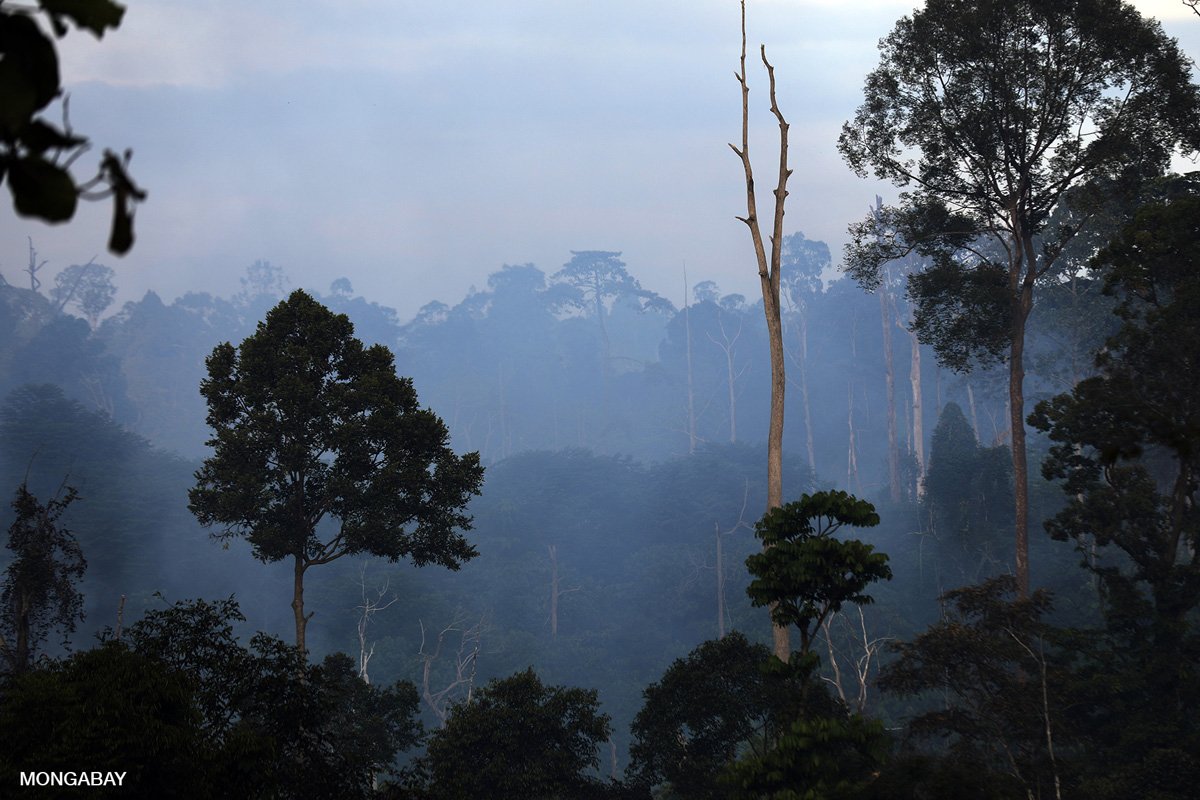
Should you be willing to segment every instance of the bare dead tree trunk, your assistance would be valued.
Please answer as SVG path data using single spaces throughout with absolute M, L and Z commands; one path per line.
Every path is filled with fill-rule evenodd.
M 808 354 L 807 341 L 807 305 L 801 310 L 800 329 L 800 355 L 799 364 L 801 396 L 806 438 L 806 448 L 807 462 L 811 473 L 815 476 L 816 470 L 814 441 L 807 378 L 807 358 Z
M 551 636 L 557 638 L 558 628 L 558 612 L 559 600 L 562 595 L 580 590 L 580 586 L 561 588 L 556 545 L 552 544 L 548 546 L 551 569 L 550 616 Z
M 725 618 L 724 614 L 725 604 L 725 590 L 722 534 L 718 524 L 714 523 L 716 543 L 716 588 L 718 639 L 723 639 L 725 635 Z
M 856 434 L 854 418 L 853 389 L 852 382 L 848 382 L 848 449 L 847 472 L 847 491 L 853 491 L 861 495 L 862 491 L 858 472 Z
M 733 355 L 734 348 L 742 332 L 742 319 L 738 319 L 738 329 L 731 339 L 725 329 L 722 318 L 718 315 L 718 323 L 722 336 L 722 342 L 715 339 L 711 334 L 707 334 L 709 339 L 721 349 L 725 356 L 730 430 L 729 437 L 730 443 L 736 443 L 737 437 L 736 383 L 745 370 L 739 372 L 735 370 Z
M 690 325 L 690 308 L 688 292 L 688 283 L 685 265 L 684 270 L 684 308 L 686 352 L 687 404 L 689 447 L 688 451 L 689 455 L 694 454 L 697 442 L 694 396 L 693 362 L 692 355 L 692 341 Z
M 774 197 L 775 201 L 770 254 L 768 258 L 758 220 L 753 173 L 749 151 L 749 89 L 746 74 L 746 41 L 745 0 L 741 0 L 741 49 L 739 71 L 736 76 L 741 88 L 742 110 L 742 133 L 741 148 L 729 144 L 742 163 L 745 175 L 747 211 L 746 217 L 738 217 L 750 230 L 759 275 L 770 346 L 771 380 L 771 404 L 768 440 L 768 510 L 782 505 L 782 437 L 784 421 L 784 400 L 786 383 L 780 302 L 780 268 L 783 238 L 782 232 L 787 181 L 791 174 L 787 160 L 789 126 L 778 107 L 776 100 L 774 68 L 767 59 L 764 46 L 760 46 L 760 55 L 768 74 L 770 106 L 778 124 L 780 135 L 778 173 Z M 787 627 L 773 625 L 774 654 L 783 661 L 791 654 Z
M 384 583 L 374 592 L 374 596 L 368 596 L 365 577 L 367 562 L 361 563 L 359 576 L 361 603 L 356 609 L 360 612 L 357 627 L 357 634 L 360 647 L 359 658 L 359 676 L 365 683 L 370 684 L 368 669 L 369 662 L 374 653 L 375 647 L 373 642 L 368 645 L 367 638 L 367 631 L 372 617 L 377 613 L 386 609 L 397 602 L 398 598 L 393 596 L 391 600 L 384 602 L 388 589 L 389 583 L 385 578 Z
M 36 274 L 47 264 L 47 260 L 37 261 L 37 254 L 34 248 L 31 237 L 27 237 L 28 241 L 29 257 L 28 266 L 25 271 L 28 273 L 30 280 L 30 289 L 35 293 L 39 293 L 41 282 Z
M 918 478 L 917 487 L 918 497 L 923 496 L 924 490 L 924 482 L 925 459 L 923 441 L 923 407 L 922 396 L 920 343 L 915 330 L 905 329 L 910 339 L 911 356 L 910 363 L 910 383 L 912 395 L 912 449 L 917 465 Z
M 839 612 L 824 620 L 821 626 L 833 675 L 823 679 L 834 687 L 839 697 L 845 705 L 861 714 L 865 712 L 873 667 L 885 643 L 895 637 L 870 637 L 862 608 L 856 606 L 859 625 L 857 631 L 847 619 L 845 611 Z M 843 663 L 852 672 L 855 685 L 853 698 L 847 689 L 842 667 Z M 843 641 L 842 647 L 835 645 L 834 620 L 840 620 L 844 631 L 843 636 L 837 637 Z
M 120 642 L 123 635 L 123 631 L 124 609 L 126 601 L 126 595 L 122 594 L 119 601 L 117 613 L 117 622 L 114 634 L 114 640 Z
M 486 619 L 482 616 L 478 622 L 470 627 L 466 627 L 467 615 L 459 609 L 451 622 L 439 632 L 433 653 L 426 653 L 426 629 L 420 619 L 421 641 L 419 656 L 423 663 L 422 676 L 422 700 L 439 721 L 439 726 L 444 728 L 454 696 L 463 696 L 466 703 L 470 703 L 472 695 L 482 637 L 486 627 Z M 452 633 L 459 633 L 459 643 L 453 667 L 453 674 L 444 687 L 436 691 L 432 689 L 432 667 L 440 658 L 443 645 L 447 635 Z
M 968 379 L 966 386 L 972 427 L 977 441 L 982 441 L 977 417 L 975 400 L 972 386 Z

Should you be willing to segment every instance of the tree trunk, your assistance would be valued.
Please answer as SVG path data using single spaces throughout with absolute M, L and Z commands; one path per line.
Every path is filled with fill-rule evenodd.
M 887 286 L 886 275 L 878 290 L 882 324 L 886 390 L 887 416 L 889 496 L 893 503 L 898 503 L 902 497 L 899 471 L 899 454 L 895 405 L 894 369 L 891 333 L 892 323 L 891 306 Z
M 852 383 L 848 382 L 848 450 L 846 490 L 861 495 L 862 493 L 857 464 L 857 455 L 856 432 L 854 420 L 853 395 Z
M 1009 406 L 1011 437 L 1011 451 L 1014 481 L 1015 539 L 1015 566 L 1019 597 L 1025 598 L 1029 595 L 1028 512 L 1028 476 L 1024 419 L 1023 380 L 1024 376 L 1023 355 L 1025 330 L 1029 312 L 1032 306 L 1032 285 L 1027 281 L 1014 301 L 1013 326 L 1009 362 Z
M 925 463 L 923 444 L 923 411 L 921 373 L 921 360 L 920 345 L 916 332 L 912 330 L 908 330 L 911 345 L 910 382 L 912 394 L 912 439 L 913 451 L 917 466 L 917 497 L 923 496 L 923 486 Z
M 688 455 L 694 454 L 697 442 L 695 410 L 691 330 L 690 329 L 690 308 L 688 294 L 688 284 L 685 267 L 684 274 L 684 286 L 685 290 L 684 307 L 686 350 L 687 405 L 689 446 Z
M 770 347 L 771 381 L 771 399 L 768 441 L 768 510 L 782 505 L 782 438 L 784 418 L 785 373 L 780 302 L 780 267 L 783 239 L 784 206 L 787 195 L 786 184 L 791 172 L 787 164 L 789 126 L 777 105 L 774 71 L 765 54 L 765 46 L 760 48 L 762 60 L 768 73 L 770 108 L 777 121 L 780 133 L 778 173 L 776 188 L 773 192 L 775 201 L 769 260 L 758 221 L 754 181 L 749 151 L 749 89 L 746 74 L 746 45 L 745 0 L 741 1 L 741 45 L 740 66 L 737 78 L 741 88 L 742 110 L 742 135 L 741 148 L 730 145 L 742 162 L 745 176 L 747 216 L 737 218 L 748 226 L 751 233 L 762 293 Z M 789 632 L 786 627 L 773 624 L 774 654 L 783 661 L 789 660 L 790 652 Z
M 306 653 L 306 644 L 305 637 L 308 618 L 304 613 L 303 584 L 304 573 L 306 568 L 304 560 L 302 556 L 296 554 L 294 566 L 294 589 L 293 600 L 291 604 L 294 613 L 296 637 L 296 646 L 302 653 Z
M 724 587 L 723 552 L 722 534 L 718 523 L 713 523 L 716 537 L 716 589 L 717 611 L 718 639 L 723 639 L 725 635 L 725 625 L 724 608 L 725 604 Z
M 558 602 L 560 594 L 556 545 L 548 545 L 551 568 L 550 624 L 552 637 L 557 637 L 558 619 Z
M 814 439 L 811 418 L 811 411 L 808 388 L 807 375 L 807 307 L 801 312 L 800 325 L 801 346 L 800 351 L 800 382 L 802 405 L 805 426 L 807 463 L 812 476 L 815 480 L 816 473 Z

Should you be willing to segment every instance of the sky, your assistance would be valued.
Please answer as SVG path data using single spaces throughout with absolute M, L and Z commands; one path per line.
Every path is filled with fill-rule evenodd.
M 75 30 L 58 44 L 73 126 L 96 146 L 75 168 L 82 179 L 103 148 L 133 149 L 132 174 L 150 195 L 137 212 L 135 249 L 122 259 L 105 253 L 110 204 L 85 203 L 70 224 L 54 226 L 15 217 L 7 200 L 0 206 L 0 275 L 23 286 L 30 237 L 47 276 L 93 257 L 115 269 L 120 302 L 155 291 L 167 302 L 190 290 L 232 295 L 247 266 L 262 258 L 281 267 L 294 286 L 325 292 L 336 278 L 348 277 L 357 293 L 396 309 L 404 321 L 431 300 L 454 304 L 505 264 L 532 263 L 551 275 L 578 250 L 616 250 L 646 288 L 682 304 L 684 275 L 754 299 L 759 292 L 748 230 L 734 216 L 746 213 L 741 164 L 726 144 L 740 139 L 740 96 L 735 78 L 740 44 L 737 0 L 255 0 L 128 0 L 124 23 L 100 41 Z M 836 135 L 861 101 L 863 78 L 878 62 L 877 43 L 915 4 L 885 0 L 749 0 L 747 25 L 750 49 L 762 43 L 776 68 L 779 105 L 791 125 L 790 178 L 785 230 L 828 242 L 838 261 L 849 224 L 862 218 L 878 192 L 891 201 L 895 188 L 855 176 L 836 153 Z M 760 216 L 769 217 L 779 137 L 768 109 L 765 70 L 750 58 L 752 156 L 760 189 Z M 1178 0 L 1140 0 L 1133 5 L 1159 19 L 1189 54 L 1200 54 L 1200 19 Z

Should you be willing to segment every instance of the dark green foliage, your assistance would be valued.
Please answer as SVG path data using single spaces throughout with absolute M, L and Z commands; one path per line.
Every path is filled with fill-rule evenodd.
M 1029 791 L 1048 791 L 1060 769 L 1051 753 L 1046 730 L 1048 725 L 1060 751 L 1066 751 L 1062 717 L 1065 706 L 1062 669 L 1055 668 L 1056 648 L 1047 645 L 1050 628 L 1041 620 L 1050 608 L 1050 596 L 1039 589 L 1026 599 L 1017 598 L 1015 578 L 1003 575 L 975 586 L 953 590 L 942 596 L 947 616 L 912 641 L 896 646 L 897 659 L 883 668 L 879 684 L 882 690 L 904 697 L 927 697 L 934 709 L 921 711 L 909 724 L 909 731 L 921 740 L 947 739 L 954 758 L 1000 774 L 1007 774 Z
M 459 457 L 447 446 L 449 431 L 432 411 L 420 408 L 410 380 L 396 376 L 391 352 L 379 344 L 368 348 L 353 336 L 353 326 L 345 315 L 335 315 L 299 289 L 270 312 L 254 334 L 235 348 L 229 342 L 217 347 L 207 361 L 209 376 L 200 386 L 207 403 L 213 453 L 197 472 L 189 506 L 203 526 L 218 526 L 217 539 L 246 538 L 259 561 L 270 562 L 294 558 L 296 575 L 294 599 L 298 646 L 304 649 L 303 574 L 308 568 L 359 553 L 456 569 L 476 552 L 459 531 L 471 528 L 464 506 L 483 481 L 477 453 Z
M 1061 481 L 1068 503 L 1045 527 L 1054 539 L 1074 542 L 1085 556 L 1084 564 L 1099 580 L 1108 630 L 1105 644 L 1093 657 L 1105 664 L 1094 672 L 1092 690 L 1102 685 L 1122 699 L 1095 710 L 1086 724 L 1113 769 L 1113 785 L 1095 790 L 1114 798 L 1141 773 L 1139 764 L 1170 748 L 1200 744 L 1200 731 L 1195 722 L 1200 639 L 1195 630 L 1195 611 L 1200 602 L 1200 516 L 1196 510 L 1200 485 L 1200 337 L 1200 196 L 1194 179 L 1168 185 L 1171 198 L 1140 210 L 1134 221 L 1095 261 L 1106 270 L 1106 289 L 1121 300 L 1116 312 L 1124 322 L 1097 359 L 1099 374 L 1078 384 L 1073 391 L 1040 404 L 1029 421 L 1047 432 L 1053 444 L 1042 469 L 1047 478 Z M 1159 797 L 1176 797 L 1164 786 Z
M 1002 361 L 1009 345 L 1012 326 L 1012 305 L 1007 270 L 1000 265 L 984 262 L 969 265 L 957 259 L 945 259 L 909 276 L 907 294 L 913 305 L 913 325 L 923 341 L 932 345 L 940 363 L 960 372 L 969 371 L 973 365 Z
M 446 445 L 447 430 L 433 412 L 419 407 L 411 381 L 396 376 L 390 352 L 382 346 L 362 347 L 347 316 L 333 314 L 300 290 L 267 315 L 257 332 L 236 348 L 227 343 L 216 348 L 208 361 L 209 377 L 200 388 L 208 403 L 214 453 L 197 473 L 197 486 L 189 492 L 190 506 L 202 524 L 221 526 L 216 538 L 245 537 L 263 562 L 298 556 L 312 563 L 323 563 L 345 554 L 365 552 L 395 560 L 406 556 L 419 565 L 434 563 L 455 568 L 475 552 L 457 530 L 470 527 L 470 518 L 461 509 L 480 486 L 482 474 L 476 455 L 455 456 Z M 328 516 L 339 522 L 335 536 L 322 542 L 317 525 Z
M 873 774 L 886 755 L 888 742 L 880 722 L 856 714 L 847 716 L 806 716 L 791 721 L 779 735 L 777 745 L 762 756 L 752 755 L 736 763 L 723 781 L 734 789 L 730 796 L 744 800 L 854 800 L 873 781 Z
M 58 521 L 77 496 L 75 488 L 61 486 L 58 493 L 43 505 L 22 482 L 11 505 L 17 516 L 9 529 L 7 548 L 13 552 L 13 559 L 6 569 L 0 601 L 0 651 L 10 672 L 22 672 L 29 667 L 36 654 L 38 646 L 52 629 L 61 629 L 65 640 L 83 617 L 83 599 L 77 585 L 88 565 L 72 532 Z
M 149 612 L 128 631 L 129 647 L 184 678 L 199 717 L 196 727 L 215 767 L 212 780 L 224 796 L 279 796 L 300 798 L 363 797 L 370 795 L 373 778 L 392 771 L 397 754 L 414 746 L 421 729 L 415 718 L 419 700 L 414 686 L 406 681 L 382 688 L 363 682 L 349 657 L 335 652 L 318 664 L 308 664 L 299 650 L 265 634 L 254 635 L 247 649 L 237 642 L 232 624 L 245 621 L 237 603 L 231 599 L 217 602 L 189 601 Z
M 846 603 L 862 605 L 873 601 L 863 590 L 873 582 L 892 578 L 886 555 L 874 552 L 874 547 L 855 539 L 839 540 L 832 535 L 843 526 L 872 527 L 880 522 L 872 504 L 840 491 L 828 491 L 802 495 L 800 500 L 769 511 L 755 526 L 756 536 L 763 542 L 764 552 L 746 558 L 747 567 L 754 577 L 747 590 L 754 606 L 759 607 L 775 604 L 770 615 L 778 625 L 797 626 L 801 637 L 800 653 L 807 654 L 822 623 Z
M 633 783 L 650 787 L 666 783 L 672 796 L 701 799 L 730 797 L 730 789 L 718 783 L 718 776 L 746 750 L 760 757 L 771 745 L 783 719 L 801 703 L 796 687 L 763 670 L 772 653 L 764 645 L 751 645 L 741 633 L 734 632 L 721 639 L 707 641 L 669 667 L 660 681 L 644 689 L 645 704 L 633 722 L 630 775 Z
M 119 641 L 110 641 L 61 662 L 12 678 L 0 696 L 0 778 L 15 785 L 19 770 L 127 770 L 124 787 L 138 796 L 289 798 L 371 797 L 375 778 L 392 772 L 397 754 L 415 744 L 421 731 L 415 717 L 418 700 L 415 688 L 406 682 L 383 689 L 361 681 L 350 658 L 340 653 L 327 656 L 321 664 L 308 664 L 303 653 L 273 637 L 257 634 L 247 649 L 236 643 L 231 624 L 244 620 L 235 601 L 190 601 L 148 613 Z
M 924 481 L 925 529 L 937 538 L 938 568 L 954 583 L 970 583 L 1002 569 L 1011 560 L 1000 551 L 1003 546 L 1000 532 L 1012 522 L 1011 461 L 1007 447 L 984 448 L 980 446 L 960 407 L 954 402 L 944 407 L 932 437 L 929 465 Z
M 127 172 L 129 152 L 122 159 L 110 151 L 104 152 L 97 177 L 79 186 L 61 162 L 73 160 L 87 148 L 88 140 L 71 132 L 68 126 L 59 128 L 37 115 L 62 94 L 58 58 L 53 40 L 42 31 L 35 14 L 44 13 L 57 39 L 67 35 L 69 22 L 101 39 L 106 31 L 119 27 L 125 8 L 109 0 L 40 0 L 35 8 L 8 5 L 0 10 L 0 181 L 7 180 L 16 213 L 57 223 L 73 218 L 79 197 L 101 190 L 114 198 L 114 214 L 108 247 L 113 253 L 124 254 L 133 244 L 133 216 L 130 204 L 145 199 L 145 193 L 134 185 Z
M 198 798 L 222 796 L 213 790 L 211 751 L 200 733 L 199 718 L 186 677 L 163 664 L 114 642 L 77 654 L 62 663 L 25 673 L 8 681 L 0 698 L 0 782 L 11 788 L 18 785 L 20 771 L 124 771 L 123 792 L 142 797 L 174 797 L 186 790 L 186 796 Z
M 746 559 L 753 578 L 747 590 L 754 606 L 772 606 L 771 615 L 776 624 L 798 627 L 801 645 L 787 664 L 772 656 L 766 666 L 773 679 L 793 685 L 801 701 L 786 710 L 787 718 L 780 722 L 771 748 L 744 756 L 723 778 L 735 797 L 780 800 L 814 800 L 852 797 L 869 780 L 870 774 L 885 754 L 887 741 L 881 724 L 856 714 L 847 714 L 814 679 L 819 659 L 812 648 L 821 625 L 847 603 L 863 605 L 874 600 L 863 592 L 871 583 L 892 577 L 886 556 L 858 539 L 840 540 L 832 535 L 843 526 L 872 527 L 881 521 L 871 504 L 839 490 L 804 495 L 800 500 L 768 511 L 754 528 L 765 550 Z
M 555 798 L 582 798 L 601 791 L 604 784 L 589 773 L 598 766 L 597 748 L 609 735 L 609 717 L 599 712 L 596 691 L 544 685 L 531 668 L 503 680 L 495 680 L 478 691 L 469 703 L 456 707 L 444 727 L 431 735 L 423 762 L 430 780 L 429 796 L 438 800 L 473 800 L 485 797 L 497 800 L 551 800 Z

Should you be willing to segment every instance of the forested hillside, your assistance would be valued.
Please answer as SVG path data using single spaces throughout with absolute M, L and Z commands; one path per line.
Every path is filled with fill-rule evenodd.
M 47 265 L 32 238 L 0 259 L 0 520 L 7 536 L 0 601 L 0 787 L 98 775 L 115 796 L 493 798 L 838 798 L 1191 798 L 1200 784 L 1200 406 L 1200 173 L 1171 171 L 1200 149 L 1200 94 L 1179 46 L 1129 4 L 1087 0 L 1002 4 L 935 0 L 896 23 L 837 146 L 851 170 L 893 183 L 893 198 L 875 197 L 842 254 L 804 232 L 795 214 L 775 241 L 785 390 L 781 504 L 769 502 L 771 297 L 727 293 L 713 277 L 680 269 L 672 297 L 645 288 L 661 267 L 614 250 L 565 250 L 557 263 L 500 264 L 462 296 L 428 297 L 411 318 L 340 279 L 315 287 L 251 252 L 238 287 L 119 302 L 121 262 Z M 4 114 L 0 166 L 19 214 L 64 222 L 89 191 L 38 165 L 81 145 L 63 130 Z M 0 90 L 16 52 L 42 54 L 65 21 L 97 35 L 121 22 L 108 0 L 0 11 Z M 108 167 L 116 254 L 132 247 L 131 203 L 147 199 L 126 174 L 128 153 Z

